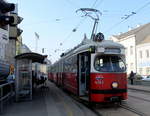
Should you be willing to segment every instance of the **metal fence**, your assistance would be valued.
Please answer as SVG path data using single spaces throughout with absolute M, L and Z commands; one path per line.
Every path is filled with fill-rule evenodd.
M 9 83 L 1 84 L 0 87 L 0 113 L 4 112 L 3 111 L 3 107 L 5 106 L 3 106 L 5 101 L 12 100 L 13 96 L 15 95 L 14 88 L 14 82 L 7 82 Z

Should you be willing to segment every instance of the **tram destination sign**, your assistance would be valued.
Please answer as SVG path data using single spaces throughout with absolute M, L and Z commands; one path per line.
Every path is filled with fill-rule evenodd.
M 117 53 L 117 54 L 121 53 L 121 50 L 118 48 L 105 48 L 105 52 L 108 53 Z

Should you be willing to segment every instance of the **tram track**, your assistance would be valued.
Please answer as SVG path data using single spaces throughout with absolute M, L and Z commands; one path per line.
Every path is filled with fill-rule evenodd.
M 103 116 L 103 114 L 101 114 L 99 109 L 97 109 L 94 107 L 90 107 L 89 104 L 84 101 L 80 99 L 75 96 L 71 95 L 70 97 L 72 98 L 74 103 L 79 107 L 82 108 L 81 104 L 82 105 L 83 105 L 87 108 L 93 112 L 94 112 L 95 115 L 99 116 Z M 135 114 L 139 116 L 147 116 L 147 115 L 135 108 L 131 108 L 131 107 L 127 105 L 122 104 L 120 105 L 119 106 L 119 107 L 124 109 Z
M 120 106 L 120 107 L 134 113 L 140 116 L 147 116 L 147 115 L 140 111 L 135 108 L 132 108 L 127 105 L 122 104 L 118 106 Z
M 88 102 L 84 100 L 83 100 L 76 96 L 65 90 L 65 91 L 62 89 L 61 89 L 63 93 L 67 95 L 67 96 L 71 98 L 72 102 L 83 111 L 83 115 L 85 116 L 87 115 L 86 110 L 84 107 L 84 106 L 88 109 L 92 111 L 96 116 L 104 116 L 108 115 L 104 112 L 106 110 L 102 108 L 103 109 L 99 109 L 99 107 L 90 106 Z M 115 109 L 116 112 L 116 108 L 119 106 L 119 108 L 121 108 L 127 111 L 137 115 L 138 116 L 147 116 L 147 115 L 135 108 L 132 108 L 132 107 L 125 104 L 121 104 L 120 106 L 118 103 L 118 105 Z M 135 97 L 138 99 L 139 99 L 150 102 L 150 100 L 148 100 L 141 98 Z M 113 115 L 115 116 L 115 115 L 114 111 L 110 111 L 108 112 L 113 112 L 112 116 Z M 118 112 L 115 113 L 118 114 L 116 115 L 121 114 L 118 109 Z M 131 96 L 129 97 L 133 97 L 135 96 Z
M 126 110 L 135 114 L 139 116 L 148 116 L 142 112 L 135 108 L 132 108 L 129 106 L 128 105 L 124 105 L 124 104 L 118 105 L 121 108 L 125 109 Z M 95 107 L 90 107 L 88 104 L 78 98 L 75 98 L 75 100 L 76 100 L 81 103 L 89 109 L 94 112 L 97 116 L 103 116 L 103 114 L 100 113 L 100 111 L 98 111 L 98 109 L 95 109 Z M 79 105 L 76 101 L 76 104 Z M 74 99 L 74 98 L 73 98 Z M 150 102 L 150 101 L 149 101 Z
M 101 109 L 96 109 L 96 107 L 91 107 L 87 102 L 87 101 L 82 100 L 77 97 L 73 95 L 68 95 L 70 94 L 66 93 L 69 97 L 71 97 L 73 101 L 78 107 L 82 109 L 82 105 L 83 105 L 87 108 L 93 112 L 95 112 L 93 113 L 97 116 L 104 116 L 103 113 L 101 115 L 100 110 Z M 130 106 L 122 104 L 120 105 L 121 104 L 117 105 L 121 108 L 122 108 L 137 115 L 140 116 L 148 116 L 142 112 L 139 111 L 135 108 L 131 108 Z
M 70 96 L 69 94 L 69 96 L 73 99 L 73 101 L 78 107 L 82 108 L 81 104 L 82 105 L 83 105 L 87 108 L 93 112 L 98 116 L 104 116 L 102 112 L 102 115 L 100 112 L 102 111 L 100 109 L 96 109 L 96 107 L 90 107 L 88 103 L 86 101 L 82 100 L 77 97 L 73 95 Z M 117 105 L 121 108 L 122 108 L 137 115 L 140 116 L 148 116 L 142 112 L 138 111 L 139 110 L 135 108 L 131 108 L 130 106 L 122 104 L 120 105 L 121 104 Z
M 123 104 L 119 105 L 119 107 L 124 109 L 130 112 L 131 112 L 139 116 L 148 116 L 142 112 L 138 110 L 136 108 L 132 108 L 126 105 L 123 105 Z M 77 100 L 79 102 L 82 103 L 83 105 L 86 106 L 87 108 L 90 109 L 92 112 L 94 112 L 97 116 L 103 116 L 103 114 L 100 113 L 100 109 L 96 109 L 95 107 L 91 107 L 86 103 L 84 101 L 80 100 L 81 99 L 75 98 L 75 100 Z M 74 103 L 80 107 L 81 107 L 80 104 L 76 102 Z M 74 99 L 74 98 L 73 98 Z
M 150 102 L 150 100 L 139 97 L 134 96 L 130 95 L 127 96 L 138 99 L 143 101 Z
M 129 90 L 134 91 L 145 93 L 149 94 L 150 92 L 150 91 L 142 89 L 129 88 L 128 87 Z
M 77 106 L 81 108 L 82 106 L 81 105 L 83 105 L 90 110 L 97 116 L 102 116 L 104 115 L 100 114 L 101 113 L 89 105 L 87 101 L 82 100 L 77 97 L 73 95 L 70 95 L 70 96 L 73 100 L 73 101 Z M 78 104 L 78 102 L 79 102 L 79 103 Z M 81 103 L 82 104 L 80 104 L 80 103 Z

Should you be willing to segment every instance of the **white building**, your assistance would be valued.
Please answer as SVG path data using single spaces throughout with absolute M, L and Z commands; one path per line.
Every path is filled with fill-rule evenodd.
M 142 44 L 137 45 L 137 58 L 138 56 L 137 61 L 137 69 L 139 74 L 145 76 L 150 75 L 150 36 L 148 36 L 145 40 L 140 43 Z
M 149 54 L 150 48 L 150 23 L 147 24 L 143 25 L 133 29 L 127 32 L 123 33 L 119 35 L 114 35 L 109 38 L 109 39 L 122 44 L 126 47 L 126 59 L 127 67 L 127 71 L 128 75 L 131 71 L 135 71 L 133 72 L 144 75 L 148 74 L 148 72 L 146 74 L 145 68 L 148 67 L 150 67 L 150 62 L 147 66 L 143 65 L 145 59 L 149 60 L 147 59 L 149 58 L 144 58 L 146 57 L 145 55 L 146 51 L 148 55 Z M 142 54 L 142 57 L 142 58 L 138 56 L 140 55 L 138 54 Z M 146 70 L 148 71 L 148 68 Z M 142 53 L 141 52 L 142 50 Z

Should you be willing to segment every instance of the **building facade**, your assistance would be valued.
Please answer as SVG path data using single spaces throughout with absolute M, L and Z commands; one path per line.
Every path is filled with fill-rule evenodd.
M 18 24 L 20 24 L 23 19 L 22 18 L 18 16 L 18 7 L 16 3 L 15 8 L 15 10 L 10 12 L 10 16 L 14 18 L 14 19 L 13 23 L 9 25 L 9 42 L 6 48 L 6 54 L 7 52 L 6 57 L 7 58 L 10 64 L 15 65 L 15 58 L 14 58 L 17 54 L 17 42 L 19 42 L 19 39 L 18 39 L 20 36 L 22 32 L 21 29 L 18 28 Z
M 6 55 L 6 51 L 5 53 L 6 49 L 7 44 L 8 46 L 9 40 L 9 36 L 8 31 L 1 28 L 0 29 L 0 60 L 5 61 L 7 61 L 6 56 L 5 58 Z
M 10 41 L 9 40 L 9 25 L 13 23 L 14 18 L 10 16 L 10 12 L 14 10 L 15 9 L 15 5 L 12 3 L 7 3 L 6 0 L 0 0 L 0 8 L 1 6 L 0 13 L 0 61 L 4 62 L 8 62 L 9 61 L 7 57 L 8 52 L 7 54 L 6 50 L 7 52 L 7 46 L 8 46 Z
M 138 56 L 137 61 L 137 69 L 139 74 L 145 76 L 150 75 L 150 36 L 148 36 L 141 44 L 137 45 L 137 58 Z
M 142 67 L 140 66 L 144 66 L 142 62 L 143 62 L 144 58 L 139 57 L 139 54 L 141 54 L 141 51 L 142 49 L 143 57 L 145 57 L 144 54 L 147 52 L 148 55 L 149 51 L 148 49 L 150 44 L 150 41 L 148 41 L 150 38 L 149 39 L 150 33 L 150 23 L 143 25 L 133 29 L 129 31 L 118 35 L 114 35 L 109 38 L 109 39 L 114 41 L 120 43 L 125 46 L 126 50 L 125 52 L 126 54 L 127 72 L 128 74 L 132 71 L 138 74 L 143 75 L 147 75 L 146 71 L 145 71 L 146 69 L 148 73 L 148 69 L 142 68 L 144 67 L 140 68 Z M 147 67 L 150 67 L 150 64 L 148 64 Z

